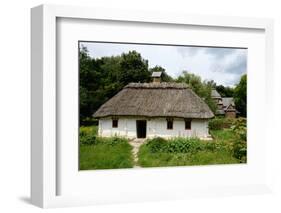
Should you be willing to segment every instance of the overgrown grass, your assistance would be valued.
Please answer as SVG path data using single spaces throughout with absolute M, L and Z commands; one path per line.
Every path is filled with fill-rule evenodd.
M 220 117 L 216 117 L 212 119 L 209 122 L 209 129 L 212 130 L 221 130 L 226 128 L 230 128 L 235 120 L 236 119 L 228 118 Z
M 90 126 L 86 127 L 82 126 L 84 127 L 80 127 L 80 141 L 79 160 L 79 164 L 80 170 L 105 169 L 129 168 L 133 168 L 133 163 L 132 148 L 130 144 L 129 146 L 128 140 L 124 138 L 120 138 L 116 137 L 108 138 L 97 137 L 97 126 Z
M 194 154 L 190 153 L 161 153 L 163 152 L 155 153 L 151 153 L 148 147 L 142 146 L 140 150 L 138 155 L 139 159 L 138 163 L 143 167 L 154 167 L 177 166 L 200 165 L 224 164 L 234 164 L 239 163 L 239 160 L 231 156 L 230 152 L 224 151 L 219 151 L 214 152 L 210 151 L 200 151 Z
M 79 161 L 80 165 L 80 170 L 103 169 L 107 169 L 128 168 L 132 168 L 133 166 L 133 159 L 131 151 L 132 147 L 126 142 L 113 145 L 109 144 L 105 142 L 106 143 L 101 143 L 94 145 L 84 145 L 80 146 L 80 157 Z
M 92 126 L 82 126 L 79 128 L 80 134 L 80 136 L 84 136 L 92 134 L 90 135 L 97 135 L 98 130 L 98 126 L 94 126 L 94 125 Z
M 234 132 L 230 129 L 226 129 L 222 130 L 211 130 L 210 132 L 212 136 L 215 141 L 224 142 L 228 142 L 232 140 L 237 139 L 237 137 Z
M 162 139 L 158 138 L 150 140 L 145 144 L 141 145 L 138 155 L 139 160 L 138 164 L 143 167 L 155 167 L 176 166 L 199 165 L 226 164 L 234 164 L 242 162 L 233 156 L 233 146 L 232 141 L 236 139 L 236 135 L 229 128 L 224 130 L 215 130 L 211 132 L 215 140 L 210 142 L 200 140 L 195 138 L 178 138 L 167 140 Z

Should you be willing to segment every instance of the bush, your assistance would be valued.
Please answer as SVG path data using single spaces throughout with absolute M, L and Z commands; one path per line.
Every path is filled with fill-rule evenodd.
M 90 134 L 88 135 L 83 135 L 81 136 L 80 134 L 80 144 L 83 145 L 93 145 L 98 143 L 98 141 L 96 135 Z
M 230 128 L 233 122 L 233 119 L 227 118 L 215 118 L 209 121 L 209 129 L 212 130 L 221 130 L 225 128 Z
M 243 141 L 246 141 L 247 139 L 247 134 L 246 119 L 241 117 L 242 118 L 239 118 L 234 121 L 232 126 L 231 127 L 231 128 L 236 135 Z
M 204 147 L 204 145 L 199 139 L 195 138 L 176 138 L 171 140 L 170 140 L 167 145 L 165 151 L 169 153 L 195 153 L 203 149 Z
M 233 148 L 233 156 L 238 159 L 241 161 L 239 162 L 244 162 L 245 164 L 247 157 L 247 145 L 246 141 L 242 141 L 240 140 L 235 142 L 234 141 Z
M 91 134 L 96 135 L 97 135 L 97 133 L 98 127 L 96 126 L 81 126 L 79 129 L 79 135 L 82 136 L 86 136 Z
M 160 137 L 149 140 L 146 145 L 149 149 L 151 153 L 163 152 L 164 153 L 194 153 L 198 151 L 203 150 L 204 146 L 204 145 L 199 139 L 195 138 L 177 138 L 166 140 L 162 138 L 161 139 Z
M 155 138 L 148 140 L 147 144 L 146 145 L 150 150 L 153 153 L 160 152 L 164 151 L 167 144 L 167 140 L 163 139 L 165 138 L 158 137 L 156 138 Z
M 246 119 L 244 118 L 239 118 L 237 119 L 236 119 L 231 128 L 236 135 L 238 139 L 239 140 L 234 141 L 233 144 L 233 156 L 238 159 L 242 162 L 246 162 L 247 156 L 247 141 L 246 143 L 247 138 L 247 134 Z

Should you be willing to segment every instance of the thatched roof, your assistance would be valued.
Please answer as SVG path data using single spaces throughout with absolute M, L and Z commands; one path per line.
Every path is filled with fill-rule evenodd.
M 186 84 L 180 83 L 166 83 L 131 83 L 126 86 L 117 94 L 99 108 L 94 115 L 94 117 L 98 118 L 110 116 L 134 116 L 157 117 L 170 117 L 193 118 L 198 118 L 205 119 L 212 118 L 214 115 L 206 103 L 191 90 Z
M 222 96 L 218 93 L 216 89 L 212 89 L 211 93 L 211 97 L 215 99 L 220 99 L 221 97 Z

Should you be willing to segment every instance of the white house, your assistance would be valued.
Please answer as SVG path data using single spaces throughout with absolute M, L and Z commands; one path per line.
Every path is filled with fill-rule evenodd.
M 131 83 L 126 86 L 117 94 L 99 108 L 93 116 L 99 119 L 99 127 L 98 134 L 103 137 L 120 136 L 130 138 L 145 138 L 162 137 L 166 138 L 177 137 L 191 137 L 208 138 L 209 134 L 208 129 L 208 120 L 214 116 L 214 115 L 205 102 L 192 91 L 186 84 L 180 83 L 161 83 L 159 79 L 160 75 L 154 74 L 154 83 Z

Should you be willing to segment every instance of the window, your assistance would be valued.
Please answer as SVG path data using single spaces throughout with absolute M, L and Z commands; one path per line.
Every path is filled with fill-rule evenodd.
M 173 129 L 173 120 L 171 119 L 167 119 L 167 129 Z
M 185 122 L 185 128 L 186 130 L 190 130 L 191 128 L 191 119 L 186 119 Z
M 112 122 L 112 127 L 114 128 L 118 128 L 118 119 L 113 119 Z

